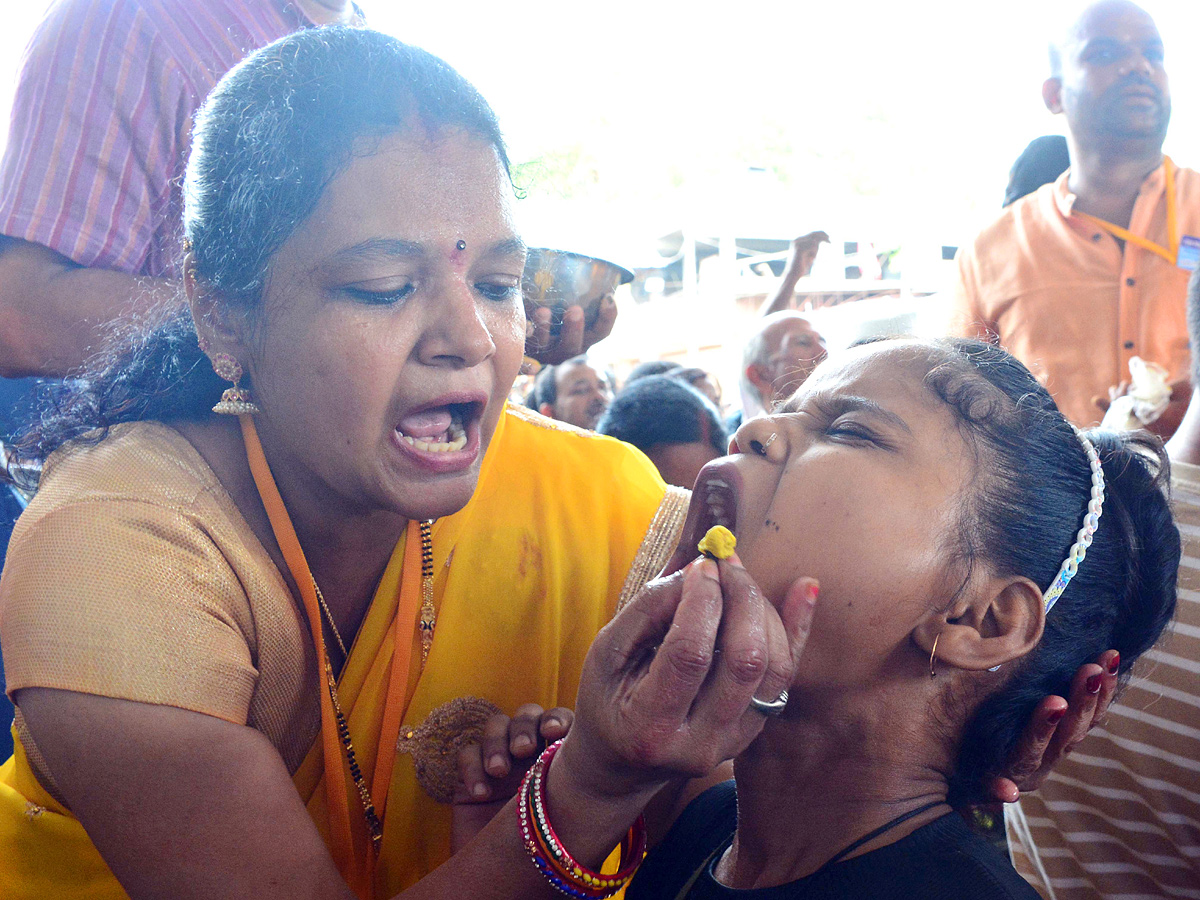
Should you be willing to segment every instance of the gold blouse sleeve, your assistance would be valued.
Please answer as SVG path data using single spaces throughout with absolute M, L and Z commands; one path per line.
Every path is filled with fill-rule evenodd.
M 227 558 L 199 519 L 176 507 L 131 499 L 94 499 L 56 506 L 18 524 L 0 583 L 0 635 L 8 692 L 35 685 L 184 708 L 244 725 L 257 676 L 253 658 L 254 624 L 246 594 Z
M 691 495 L 690 491 L 674 486 L 667 486 L 663 499 L 638 549 L 637 554 L 622 587 L 617 607 L 617 613 L 626 606 L 647 582 L 655 578 L 670 559 L 679 541 L 686 518 Z

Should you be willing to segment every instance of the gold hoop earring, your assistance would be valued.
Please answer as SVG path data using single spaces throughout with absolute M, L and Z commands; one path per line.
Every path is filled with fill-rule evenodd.
M 935 638 L 931 651 L 929 663 L 930 673 L 930 677 L 936 677 L 935 661 L 937 645 L 941 635 L 941 631 Z
M 217 353 L 211 359 L 214 371 L 221 378 L 232 383 L 231 387 L 225 390 L 218 402 L 212 409 L 214 413 L 231 415 L 256 414 L 260 412 L 248 391 L 240 387 L 243 370 L 237 359 L 227 353 Z

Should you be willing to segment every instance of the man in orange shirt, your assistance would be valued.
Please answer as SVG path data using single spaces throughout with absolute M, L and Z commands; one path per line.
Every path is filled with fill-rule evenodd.
M 1200 174 L 1177 167 L 1161 153 L 1171 109 L 1161 38 L 1152 18 L 1129 0 L 1101 0 L 1088 6 L 1051 46 L 1051 74 L 1042 87 L 1047 109 L 1066 118 L 1071 167 L 1061 178 L 1011 205 L 959 255 L 952 328 L 956 333 L 995 339 L 1037 373 L 1069 419 L 1080 426 L 1096 423 L 1112 390 L 1129 378 L 1129 359 L 1134 356 L 1163 365 L 1182 389 L 1155 428 L 1169 436 L 1186 407 L 1189 358 L 1185 306 L 1187 280 L 1200 255 Z

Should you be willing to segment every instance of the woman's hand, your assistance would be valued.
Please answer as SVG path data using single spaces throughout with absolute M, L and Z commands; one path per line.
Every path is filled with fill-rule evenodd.
M 451 853 L 455 853 L 480 831 L 516 792 L 524 775 L 547 745 L 566 736 L 575 717 L 571 710 L 560 706 L 547 711 L 533 703 L 519 708 L 512 718 L 502 713 L 492 716 L 485 725 L 480 742 L 463 747 L 458 758 L 460 781 L 452 806 Z
M 1035 790 L 1058 762 L 1075 748 L 1095 725 L 1103 721 L 1116 690 L 1120 655 L 1114 650 L 1109 650 L 1100 656 L 1096 663 L 1086 664 L 1078 670 L 1072 681 L 1069 700 L 1056 696 L 1045 697 L 1037 706 L 1023 733 L 1006 775 L 993 778 L 987 786 L 988 793 L 999 802 L 1016 802 L 1022 792 Z
M 551 770 L 551 797 L 555 779 L 573 778 L 574 788 L 599 798 L 652 793 L 673 776 L 701 776 L 744 750 L 762 729 L 767 717 L 750 707 L 750 699 L 774 700 L 791 682 L 808 636 L 817 592 L 815 579 L 800 578 L 790 588 L 779 609 L 767 601 L 735 555 L 719 563 L 700 557 L 681 571 L 650 583 L 597 637 L 585 662 L 576 709 L 576 722 Z

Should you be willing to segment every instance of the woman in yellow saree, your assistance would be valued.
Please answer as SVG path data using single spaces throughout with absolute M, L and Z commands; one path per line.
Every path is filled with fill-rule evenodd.
M 453 780 L 457 746 L 490 710 L 572 704 L 588 646 L 617 608 L 663 565 L 683 520 L 687 493 L 666 488 L 646 459 L 625 445 L 505 405 L 526 340 L 520 286 L 524 249 L 513 228 L 506 156 L 492 112 L 468 84 L 434 57 L 367 30 L 329 29 L 296 34 L 249 57 L 223 80 L 198 119 L 186 191 L 188 309 L 140 326 L 92 372 L 75 382 L 24 445 L 30 457 L 46 460 L 37 497 L 18 527 L 0 583 L 0 629 L 18 751 L 0 770 L 0 897 L 324 896 L 388 897 L 414 884 L 450 855 L 446 782 Z M 523 857 L 513 816 L 475 842 L 420 895 L 547 896 L 551 890 Z M 592 815 L 581 828 L 604 836 L 603 815 Z M 620 801 L 624 825 L 638 811 Z

